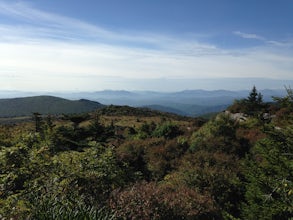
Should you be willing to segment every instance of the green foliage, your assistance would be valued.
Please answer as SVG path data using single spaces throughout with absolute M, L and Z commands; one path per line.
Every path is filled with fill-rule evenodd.
M 285 87 L 286 89 L 287 95 L 284 97 L 273 97 L 273 98 L 276 102 L 276 106 L 277 110 L 275 113 L 275 117 L 273 120 L 273 122 L 279 126 L 281 126 L 285 125 L 289 123 L 293 124 L 293 92 L 291 88 L 289 87 L 290 88 Z
M 255 86 L 254 85 L 249 95 L 246 99 L 236 100 L 232 106 L 228 107 L 228 110 L 234 113 L 235 113 L 239 112 L 244 113 L 250 116 L 259 116 L 260 112 L 261 114 L 267 106 L 263 103 L 262 94 L 258 92 Z
M 174 119 L 183 120 L 185 117 L 170 113 L 157 111 L 149 109 L 150 108 L 138 108 L 126 106 L 118 106 L 111 105 L 104 107 L 97 110 L 97 111 L 100 115 L 115 116 L 128 116 L 147 117 L 152 117 L 156 116 L 167 117 L 174 120 Z
M 197 152 L 183 156 L 179 165 L 176 171 L 171 173 L 165 177 L 165 183 L 176 188 L 184 186 L 194 189 L 196 189 L 200 192 L 204 193 L 208 192 L 213 200 L 212 200 L 216 207 L 220 208 L 222 210 L 235 216 L 239 216 L 240 210 L 240 205 L 243 195 L 243 188 L 239 176 L 240 172 L 239 167 L 239 163 L 235 157 L 219 152 L 211 153 L 204 151 L 197 151 Z
M 64 152 L 56 155 L 52 155 L 47 147 L 34 148 L 29 149 L 25 146 L 18 146 L 7 148 L 1 152 L 1 165 L 0 198 L 3 205 L 0 209 L 0 213 L 3 213 L 4 217 L 24 216 L 30 213 L 34 216 L 40 216 L 44 219 L 55 219 L 51 216 L 63 213 L 59 219 L 66 218 L 71 220 L 70 216 L 91 216 L 99 214 L 98 210 L 106 201 L 110 192 L 118 186 L 123 186 L 127 179 L 124 166 L 118 164 L 111 148 L 105 148 L 93 142 L 88 144 L 92 146 L 82 152 L 70 151 Z M 81 198 L 86 198 L 85 202 L 81 202 L 81 206 L 76 206 Z M 15 214 L 11 213 L 11 207 L 15 207 Z M 78 202 L 68 205 L 68 201 L 76 201 Z M 46 205 L 49 200 L 52 204 L 48 208 Z M 54 203 L 57 198 L 60 203 Z M 20 204 L 19 201 L 26 201 Z
M 133 177 L 134 179 L 142 177 L 147 180 L 149 180 L 152 176 L 151 172 L 155 172 L 152 168 L 151 162 L 149 158 L 150 151 L 152 151 L 152 149 L 156 149 L 160 148 L 160 146 L 164 144 L 164 140 L 159 138 L 151 138 L 153 139 L 143 140 L 134 140 L 128 141 L 123 144 L 116 149 L 117 155 L 121 162 L 126 163 L 130 166 L 128 167 L 129 171 L 129 178 Z M 162 165 L 161 160 L 160 160 L 155 161 L 161 165 Z
M 163 137 L 169 139 L 175 138 L 177 136 L 181 134 L 181 132 L 178 126 L 170 122 L 166 122 L 161 125 L 157 126 L 155 130 L 153 132 L 153 136 L 156 137 Z
M 69 115 L 65 115 L 63 116 L 65 120 L 68 120 L 72 122 L 73 124 L 73 126 L 74 130 L 78 129 L 79 126 L 81 122 L 85 121 L 85 120 L 89 119 L 89 115 L 87 114 L 71 114 Z
M 157 144 L 149 146 L 146 150 L 145 156 L 144 156 L 150 175 L 152 179 L 160 180 L 161 179 L 170 172 L 176 168 L 180 159 L 184 154 L 188 148 L 189 146 L 182 138 L 177 140 L 163 141 L 158 141 Z
M 245 112 L 243 112 L 249 115 L 252 115 L 257 116 L 261 110 L 262 110 L 264 106 L 263 105 L 262 97 L 261 93 L 258 93 L 255 86 L 254 86 L 251 91 L 248 97 L 244 100 L 245 106 Z
M 223 113 L 218 115 L 215 119 L 211 120 L 200 128 L 198 131 L 194 132 L 191 138 L 191 148 L 190 146 L 191 151 L 206 150 L 212 152 L 218 151 L 228 153 L 232 153 L 240 157 L 242 157 L 248 152 L 249 148 L 248 142 L 242 138 L 238 138 L 236 132 L 239 126 L 239 123 L 226 114 Z
M 35 132 L 40 132 L 41 130 L 42 121 L 41 114 L 40 114 L 36 112 L 34 113 L 33 114 L 33 115 L 35 123 Z
M 49 130 L 48 135 L 52 140 L 54 142 L 54 146 L 58 146 L 58 148 L 55 147 L 54 151 L 75 150 L 81 150 L 86 147 L 89 147 L 88 143 L 91 139 L 92 141 L 105 142 L 109 138 L 113 136 L 113 127 L 106 127 L 100 123 L 99 118 L 96 114 L 92 121 L 88 122 L 90 116 L 87 114 L 76 114 L 74 115 L 67 115 L 63 117 L 63 120 L 69 120 L 72 124 L 63 125 L 56 128 L 55 132 L 52 132 L 48 126 L 47 131 Z M 82 123 L 86 123 L 90 125 L 87 126 L 81 126 Z
M 140 127 L 138 130 L 136 137 L 139 139 L 145 139 L 151 136 L 156 127 L 156 124 L 153 122 L 149 124 L 149 123 L 144 122 Z
M 293 105 L 293 91 L 290 86 L 289 88 L 285 87 L 287 94 L 285 97 L 273 97 L 274 100 L 283 108 L 290 108 L 292 111 Z
M 13 130 L 13 126 L 8 125 L 4 126 L 1 126 L 0 124 L 0 150 L 2 146 L 3 147 L 7 147 L 12 146 L 14 141 L 13 140 L 13 136 L 12 132 Z
M 283 130 L 277 130 L 273 127 L 270 127 L 266 130 L 267 138 L 260 140 L 252 150 L 252 158 L 247 158 L 246 163 L 246 172 L 245 172 L 247 180 L 246 202 L 243 209 L 243 216 L 247 219 L 287 219 L 293 215 L 293 211 L 292 207 L 293 201 L 293 178 L 292 180 L 293 172 L 293 127 L 289 126 Z
M 97 208 L 85 205 L 80 203 L 79 201 L 75 201 L 74 205 L 69 205 L 63 201 L 62 202 L 62 203 L 54 201 L 48 201 L 44 200 L 46 201 L 37 201 L 39 202 L 36 209 L 31 211 L 33 212 L 30 215 L 31 220 L 32 219 L 49 220 L 80 219 L 105 220 L 108 220 L 115 219 L 115 214 L 114 214 L 110 211 L 109 211 L 104 208 Z
M 90 131 L 88 131 L 93 138 L 94 141 L 105 141 L 107 137 L 106 136 L 105 134 L 106 130 L 104 126 L 100 123 L 100 120 L 99 115 L 95 115 L 94 118 L 94 119 L 91 123 L 88 129 Z
M 32 121 L 19 124 L 0 127 L 0 219 L 241 219 L 287 219 L 292 217 L 293 192 L 292 175 L 292 150 L 293 142 L 292 111 L 288 105 L 262 103 L 261 96 L 254 88 L 248 99 L 237 103 L 239 108 L 248 110 L 249 102 L 258 105 L 244 121 L 237 120 L 232 114 L 222 113 L 207 122 L 201 119 L 185 118 L 136 108 L 111 106 L 86 115 L 71 115 L 63 118 L 55 116 L 42 117 L 37 114 L 38 126 Z M 264 123 L 259 116 L 265 109 L 276 116 Z
M 262 102 L 262 97 L 261 93 L 258 93 L 256 88 L 254 85 L 247 99 L 248 103 L 255 104 L 261 104 Z
M 108 220 L 115 219 L 115 214 L 111 211 L 104 207 L 101 208 L 93 206 L 87 205 L 80 197 L 67 199 L 55 197 L 50 197 L 45 195 L 40 198 L 34 198 L 35 203 L 36 203 L 32 210 L 30 216 L 29 214 L 30 219 L 49 220 L 63 220 L 80 219 L 103 220 Z

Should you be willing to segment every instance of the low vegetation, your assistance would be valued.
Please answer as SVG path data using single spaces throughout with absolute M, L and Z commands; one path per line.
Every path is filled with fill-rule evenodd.
M 55 116 L 34 114 L 32 121 L 0 126 L 0 219 L 232 219 L 290 219 L 293 215 L 293 157 L 293 107 L 292 90 L 288 88 L 286 97 L 275 97 L 274 103 L 263 103 L 261 94 L 254 88 L 246 99 L 236 101 L 226 112 L 220 113 L 210 119 L 182 117 L 175 115 L 124 106 L 109 106 L 90 113 Z

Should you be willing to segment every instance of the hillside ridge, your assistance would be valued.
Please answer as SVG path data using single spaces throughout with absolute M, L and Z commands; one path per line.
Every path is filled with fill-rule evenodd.
M 7 99 L 0 99 L 0 117 L 9 117 L 26 116 L 30 115 L 34 112 L 37 112 L 41 114 L 68 114 L 88 112 L 104 106 L 100 103 L 95 101 L 91 101 L 86 99 L 74 100 L 70 100 L 58 97 L 45 95 L 40 95 L 42 96 L 37 96 L 23 97 Z

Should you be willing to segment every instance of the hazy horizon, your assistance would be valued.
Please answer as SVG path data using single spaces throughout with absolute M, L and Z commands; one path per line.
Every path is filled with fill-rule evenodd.
M 104 84 L 104 86 L 97 86 L 93 89 L 84 88 L 84 89 L 73 88 L 71 89 L 43 89 L 37 90 L 33 88 L 29 89 L 0 89 L 0 92 L 8 91 L 27 92 L 45 93 L 56 92 L 67 92 L 71 93 L 78 92 L 84 92 L 107 91 L 105 90 L 114 91 L 138 91 L 167 92 L 177 92 L 189 90 L 201 90 L 212 91 L 219 90 L 236 91 L 251 90 L 254 85 L 259 90 L 285 90 L 285 87 L 290 87 L 290 85 L 293 85 L 293 80 L 279 80 L 260 78 L 233 78 L 211 79 L 169 79 L 165 78 L 155 79 L 133 79 L 119 78 L 113 79 L 105 78 L 101 78 L 99 81 L 100 84 Z M 111 84 L 113 87 L 106 86 Z M 161 86 L 164 84 L 164 87 Z

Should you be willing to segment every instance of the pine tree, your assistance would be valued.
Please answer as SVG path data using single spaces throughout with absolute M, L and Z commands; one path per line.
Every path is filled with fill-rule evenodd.
M 246 102 L 244 102 L 246 106 L 246 113 L 250 115 L 257 115 L 262 108 L 263 106 L 263 97 L 261 93 L 257 91 L 256 87 L 254 85 L 253 87 L 247 98 L 247 99 L 243 100 Z
M 249 103 L 257 103 L 258 97 L 259 94 L 258 94 L 255 86 L 254 85 L 250 93 L 249 94 L 248 98 L 247 99 Z
M 266 132 L 267 138 L 260 140 L 253 149 L 252 153 L 250 158 L 247 158 L 245 170 L 246 168 L 245 176 L 247 180 L 246 189 L 246 202 L 243 206 L 243 219 L 288 219 L 293 216 L 293 169 L 292 165 L 293 153 L 293 126 L 289 126 L 282 130 L 277 130 L 272 125 Z

